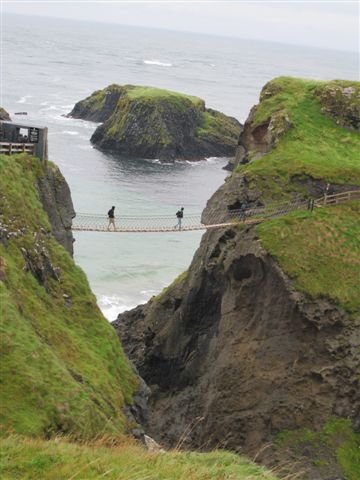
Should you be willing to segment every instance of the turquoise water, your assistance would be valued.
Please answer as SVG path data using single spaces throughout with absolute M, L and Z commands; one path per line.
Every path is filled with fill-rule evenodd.
M 185 212 L 200 212 L 211 195 L 224 180 L 226 173 L 222 168 L 227 162 L 223 159 L 212 159 L 197 163 L 183 162 L 167 165 L 142 159 L 134 160 L 106 155 L 91 147 L 89 139 L 96 126 L 92 123 L 63 117 L 77 101 L 112 83 L 150 85 L 171 89 L 202 97 L 208 105 L 244 121 L 251 106 L 257 103 L 261 87 L 272 78 L 281 75 L 289 75 L 325 79 L 340 78 L 357 79 L 359 66 L 356 54 L 200 35 L 50 19 L 3 15 L 3 63 L 1 104 L 10 112 L 26 111 L 29 115 L 13 118 L 19 121 L 49 126 L 49 157 L 59 165 L 70 186 L 76 211 L 103 214 L 114 204 L 118 215 L 174 214 L 180 206 L 185 206 Z M 111 320 L 121 311 L 146 301 L 151 295 L 156 294 L 188 266 L 201 238 L 201 232 L 160 234 L 114 234 L 75 233 L 75 260 L 87 273 L 91 286 L 105 315 Z

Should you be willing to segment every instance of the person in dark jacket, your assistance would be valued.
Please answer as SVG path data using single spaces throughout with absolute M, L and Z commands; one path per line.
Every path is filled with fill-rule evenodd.
M 174 229 L 179 228 L 180 231 L 182 226 L 182 221 L 183 217 L 184 207 L 181 207 L 181 209 L 177 211 L 176 215 L 177 219 L 177 224 L 173 227 L 176 228 Z
M 110 210 L 108 212 L 108 221 L 109 219 L 108 228 L 106 229 L 110 230 L 110 225 L 113 225 L 113 229 L 114 231 L 116 230 L 115 221 L 115 216 L 114 209 L 115 211 L 115 206 L 112 206 Z

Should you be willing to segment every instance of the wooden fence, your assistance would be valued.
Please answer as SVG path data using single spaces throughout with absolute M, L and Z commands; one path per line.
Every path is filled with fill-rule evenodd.
M 22 153 L 24 152 L 33 155 L 35 154 L 35 144 L 31 143 L 18 143 L 0 142 L 0 153 L 2 154 L 6 154 L 10 155 L 13 154 Z
M 315 200 L 316 207 L 317 206 L 321 206 L 332 205 L 344 202 L 344 201 L 355 200 L 359 200 L 360 198 L 360 190 L 350 190 L 352 191 L 348 191 L 330 195 L 325 195 L 319 199 Z

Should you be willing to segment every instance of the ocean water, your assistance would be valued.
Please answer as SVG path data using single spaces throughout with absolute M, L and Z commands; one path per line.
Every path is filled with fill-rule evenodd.
M 89 140 L 97 125 L 93 123 L 64 117 L 77 101 L 112 83 L 156 86 L 199 96 L 211 107 L 244 121 L 251 107 L 257 102 L 262 86 L 272 78 L 284 75 L 323 79 L 345 78 L 359 80 L 359 62 L 356 53 L 324 50 L 245 40 L 203 35 L 73 21 L 3 14 L 1 96 L 0 103 L 11 113 L 26 111 L 28 116 L 13 116 L 14 120 L 22 123 L 49 126 L 49 157 L 59 165 L 70 186 L 75 208 L 77 212 L 106 214 L 111 205 L 115 205 L 117 214 L 174 214 L 180 206 L 185 206 L 185 212 L 200 212 L 211 195 L 224 180 L 226 173 L 222 168 L 228 161 L 214 158 L 199 162 L 179 162 L 167 164 L 142 159 L 132 160 L 102 153 L 92 147 Z M 118 313 L 145 301 L 159 292 L 188 266 L 201 238 L 201 232 L 122 234 L 75 232 L 75 261 L 85 270 L 100 307 L 109 320 L 115 319 Z

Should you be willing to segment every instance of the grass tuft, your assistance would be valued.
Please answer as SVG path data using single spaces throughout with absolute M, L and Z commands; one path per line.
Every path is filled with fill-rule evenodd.
M 238 455 L 222 451 L 215 451 L 208 453 L 182 452 L 148 452 L 141 447 L 128 442 L 109 448 L 97 443 L 86 445 L 70 443 L 64 438 L 48 441 L 11 436 L 0 440 L 0 475 L 3 480 L 18 478 L 24 480 L 39 478 L 43 480 L 56 480 L 60 479 L 73 480 L 87 480 L 105 478 L 109 480 L 249 480 L 276 480 L 275 476 L 269 471 Z

